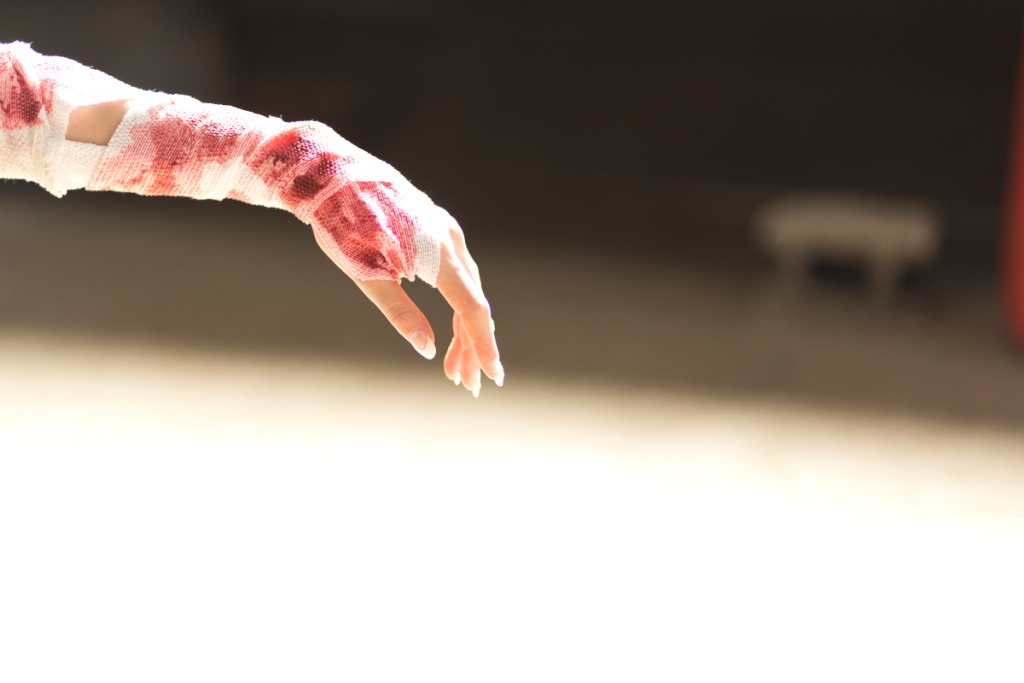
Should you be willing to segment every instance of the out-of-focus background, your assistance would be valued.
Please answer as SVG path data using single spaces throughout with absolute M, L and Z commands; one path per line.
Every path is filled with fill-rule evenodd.
M 79 193 L 57 200 L 22 182 L 0 185 L 0 679 L 219 680 L 1021 680 L 1024 623 L 1024 355 L 1011 343 L 997 285 L 1024 6 L 1008 0 L 822 0 L 458 2 L 454 0 L 39 0 L 3 4 L 0 38 L 76 59 L 139 86 L 195 96 L 293 120 L 318 119 L 397 167 L 460 220 L 484 276 L 509 381 L 475 400 L 418 357 L 316 247 L 308 228 L 286 214 L 239 204 Z M 416 282 L 409 290 L 431 318 L 442 353 L 451 337 L 449 315 L 437 293 Z

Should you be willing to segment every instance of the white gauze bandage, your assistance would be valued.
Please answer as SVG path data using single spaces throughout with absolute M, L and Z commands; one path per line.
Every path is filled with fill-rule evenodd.
M 392 167 L 346 141 L 327 126 L 314 122 L 289 123 L 226 106 L 205 104 L 192 98 L 139 90 L 65 58 L 41 56 L 22 43 L 0 45 L 0 176 L 35 181 L 57 196 L 78 188 L 222 200 L 226 198 L 290 211 L 314 228 L 321 244 L 356 277 L 363 279 L 422 279 L 434 285 L 439 270 L 441 238 L 455 221 Z M 65 141 L 70 112 L 77 107 L 124 99 L 133 100 L 129 110 L 106 147 Z

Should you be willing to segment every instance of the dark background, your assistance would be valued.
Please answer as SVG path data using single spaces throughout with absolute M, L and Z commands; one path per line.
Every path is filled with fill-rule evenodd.
M 1006 331 L 997 285 L 1001 217 L 1023 6 L 1002 0 L 779 0 L 462 3 L 451 0 L 183 0 L 41 0 L 5 4 L 0 40 L 31 40 L 39 52 L 65 54 L 136 85 L 231 104 L 292 120 L 319 119 L 397 167 L 460 220 L 483 274 L 509 378 L 533 376 L 771 397 L 1024 425 L 1024 363 Z M 175 343 L 193 346 L 354 359 L 390 369 L 423 361 L 319 251 L 305 226 L 284 212 L 227 203 L 75 191 L 59 201 L 27 182 L 0 185 L 0 329 Z M 922 272 L 910 273 L 894 299 L 884 306 L 870 298 L 864 268 L 819 264 L 798 297 L 786 292 L 751 236 L 751 216 L 763 203 L 790 191 L 839 191 L 928 202 L 942 217 L 944 238 L 938 260 Z M 431 288 L 416 282 L 407 289 L 431 320 L 441 351 L 451 339 L 450 309 Z
M 460 218 L 474 239 L 553 243 L 736 265 L 755 264 L 759 257 L 748 236 L 748 216 L 762 200 L 789 188 L 842 189 L 925 199 L 936 203 L 946 220 L 947 239 L 942 261 L 964 271 L 993 274 L 1022 14 L 1020 3 L 1003 0 L 729 0 L 713 2 L 622 1 L 460 2 L 445 0 L 190 0 L 172 3 L 141 0 L 42 0 L 5 4 L 0 40 L 31 40 L 39 51 L 68 55 L 142 87 L 182 92 L 290 119 L 320 118 L 357 143 L 392 162 Z

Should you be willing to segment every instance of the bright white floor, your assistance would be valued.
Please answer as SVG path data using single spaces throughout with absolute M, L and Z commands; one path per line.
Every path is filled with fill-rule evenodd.
M 1024 675 L 1024 431 L 892 415 L 884 417 L 804 404 L 515 376 L 475 401 L 445 381 L 436 364 L 422 369 L 153 345 L 5 330 L 0 342 L 0 681 L 477 681 L 1020 681 Z

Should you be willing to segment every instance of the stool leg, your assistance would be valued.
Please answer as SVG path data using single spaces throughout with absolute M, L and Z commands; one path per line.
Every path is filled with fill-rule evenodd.
M 899 264 L 892 260 L 882 259 L 872 263 L 870 269 L 870 286 L 873 299 L 880 304 L 887 305 L 891 303 L 895 297 L 896 288 L 902 270 Z
M 780 279 L 783 292 L 788 296 L 794 297 L 800 294 L 805 285 L 808 267 L 808 259 L 804 253 L 794 251 L 779 255 L 777 259 Z

